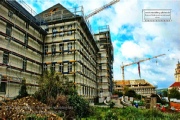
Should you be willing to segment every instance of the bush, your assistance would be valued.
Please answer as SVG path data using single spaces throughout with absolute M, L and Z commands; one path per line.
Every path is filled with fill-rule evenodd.
M 84 99 L 76 94 L 74 95 L 69 96 L 69 97 L 68 101 L 70 106 L 73 107 L 74 110 L 77 116 L 81 118 L 81 117 L 85 117 L 89 115 L 90 111 L 89 103 Z
M 105 116 L 105 120 L 118 120 L 118 118 L 116 114 L 110 110 L 109 110 Z
M 25 77 L 22 81 L 22 84 L 20 90 L 19 91 L 19 95 L 14 99 L 17 99 L 28 96 L 29 95 L 27 91 L 26 82 Z

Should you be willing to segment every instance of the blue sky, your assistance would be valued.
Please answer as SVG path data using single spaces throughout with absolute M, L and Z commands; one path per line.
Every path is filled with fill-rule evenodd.
M 175 68 L 179 58 L 180 61 L 180 0 L 121 0 L 119 2 L 107 9 L 106 9 L 90 18 L 88 19 L 95 34 L 98 30 L 98 26 L 110 25 L 111 37 L 113 43 L 114 51 L 114 80 L 121 80 L 122 76 L 120 67 L 122 64 L 127 64 L 132 62 L 162 54 L 167 54 L 158 58 L 143 62 L 140 64 L 141 68 L 141 78 L 146 80 L 152 84 L 158 86 L 158 88 L 166 88 L 170 86 L 175 80 L 174 76 Z M 83 6 L 85 15 L 102 6 L 111 1 L 112 0 L 45 0 L 24 0 L 32 9 L 38 13 L 58 3 L 62 4 L 65 8 L 72 8 L 76 6 Z M 142 9 L 171 9 L 171 22 L 142 22 Z M 137 64 L 131 66 L 125 67 L 125 79 L 139 79 L 138 70 Z

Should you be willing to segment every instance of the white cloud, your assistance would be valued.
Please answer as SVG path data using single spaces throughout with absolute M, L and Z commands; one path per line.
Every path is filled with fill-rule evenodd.
M 147 46 L 143 47 L 145 46 L 141 46 L 137 44 L 132 41 L 126 41 L 122 44 L 121 49 L 121 50 L 123 57 L 129 58 L 133 58 L 138 57 L 139 58 L 143 57 L 148 49 L 148 48 L 145 47 Z

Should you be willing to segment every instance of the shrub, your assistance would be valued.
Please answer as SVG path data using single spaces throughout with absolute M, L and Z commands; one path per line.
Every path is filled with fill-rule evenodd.
M 25 97 L 29 95 L 27 91 L 26 82 L 25 78 L 23 78 L 21 87 L 19 91 L 19 95 L 14 99 Z
M 116 114 L 110 110 L 109 110 L 105 116 L 105 120 L 118 120 L 118 118 Z
M 90 106 L 89 108 L 89 103 L 84 99 L 80 96 L 79 97 L 76 93 L 75 95 L 70 95 L 68 101 L 70 106 L 72 106 L 77 116 L 81 118 L 81 117 L 85 117 L 85 116 L 89 115 L 90 109 L 89 110 Z

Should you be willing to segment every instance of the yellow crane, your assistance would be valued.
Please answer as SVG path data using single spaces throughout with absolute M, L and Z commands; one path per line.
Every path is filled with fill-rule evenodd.
M 134 62 L 127 64 L 121 66 L 122 72 L 122 79 L 124 84 L 124 78 L 125 80 L 124 75 L 124 68 L 131 65 L 136 64 L 138 64 L 139 76 L 140 74 L 140 63 L 145 61 L 153 59 L 164 55 L 166 54 L 162 54 L 149 58 L 140 60 L 136 62 Z
M 109 3 L 97 9 L 91 13 L 85 16 L 85 18 L 86 20 L 92 16 L 100 12 L 114 4 L 120 1 L 121 0 L 114 0 Z

